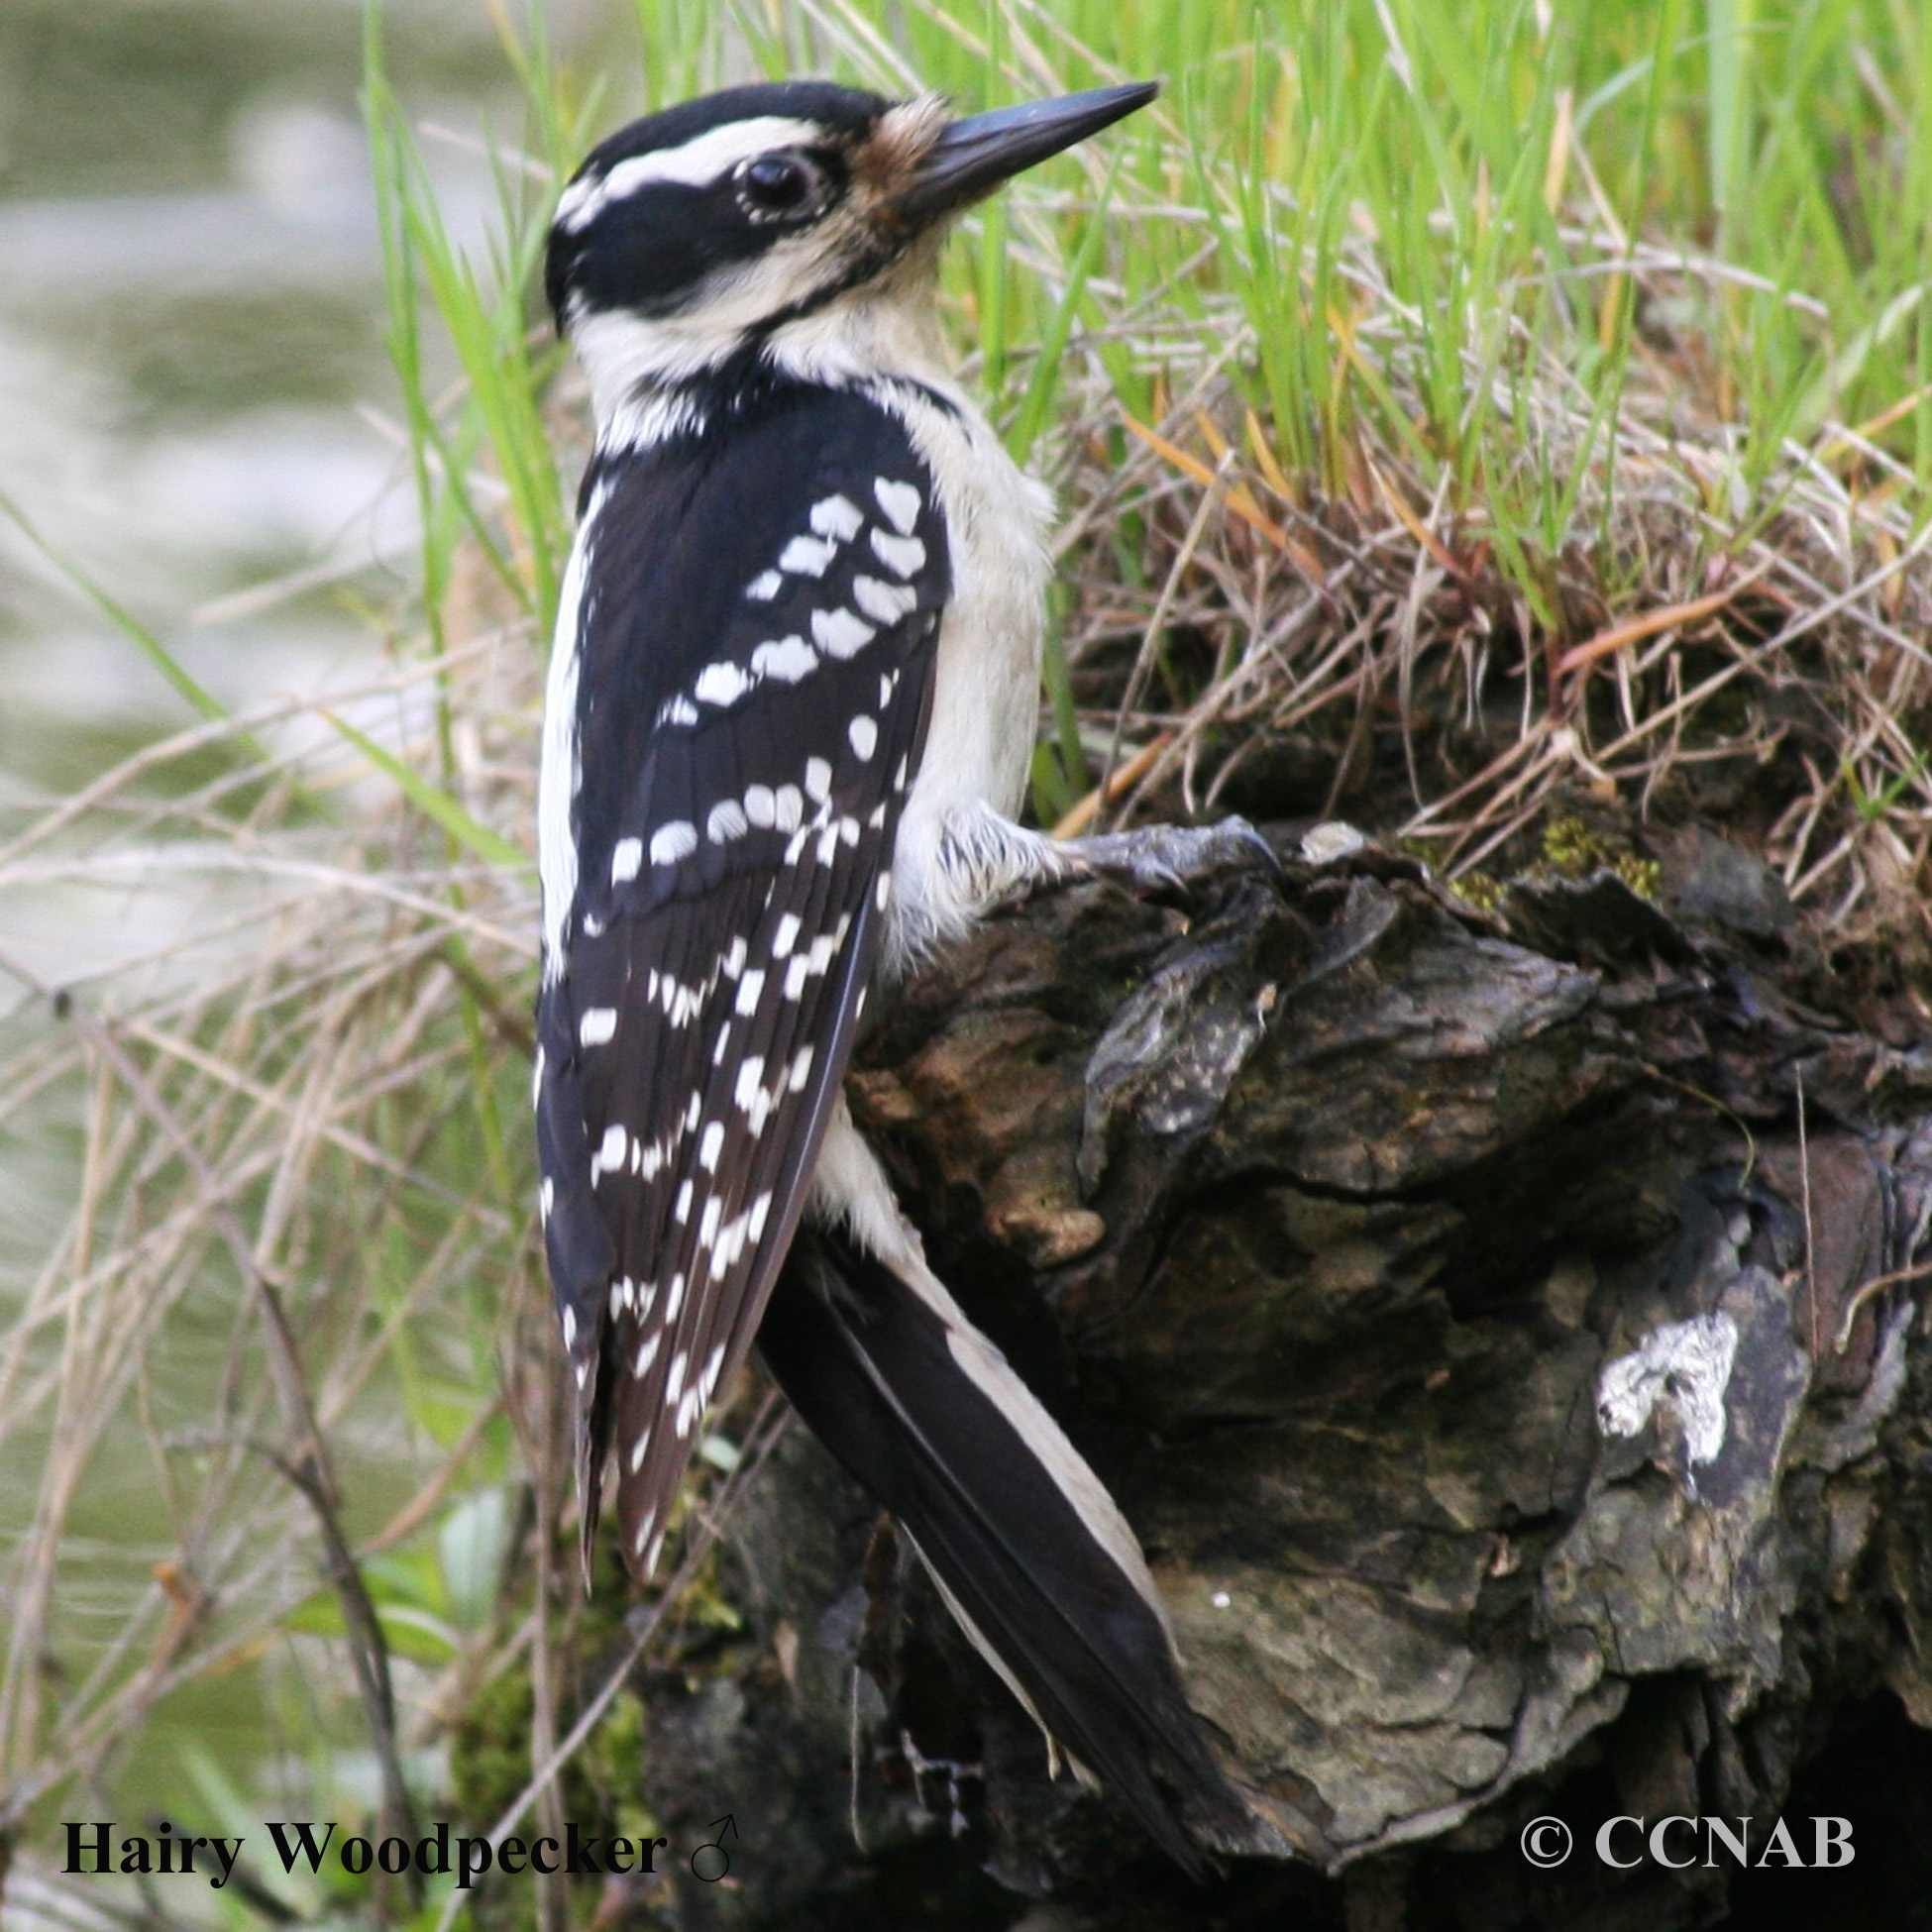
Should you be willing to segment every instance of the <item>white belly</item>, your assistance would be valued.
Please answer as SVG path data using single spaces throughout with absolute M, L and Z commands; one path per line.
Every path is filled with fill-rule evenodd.
M 961 398 L 957 417 L 923 401 L 896 402 L 936 482 L 948 534 L 953 589 L 939 635 L 933 707 L 921 765 L 910 792 L 895 846 L 888 959 L 900 962 L 968 927 L 979 903 L 954 866 L 942 862 L 942 841 L 990 812 L 1005 820 L 1018 812 L 1024 798 L 1037 726 L 1040 673 L 1050 563 L 1045 541 L 1053 509 L 1048 491 L 1017 470 L 987 423 Z

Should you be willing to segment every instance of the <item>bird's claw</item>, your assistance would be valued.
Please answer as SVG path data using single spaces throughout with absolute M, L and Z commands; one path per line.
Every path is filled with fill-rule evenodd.
M 1282 873 L 1280 861 L 1266 839 L 1243 817 L 1232 816 L 1211 825 L 1196 827 L 1158 825 L 1085 837 L 1074 843 L 1081 863 L 1136 893 L 1184 894 L 1226 874 L 1259 870 L 1278 881 Z

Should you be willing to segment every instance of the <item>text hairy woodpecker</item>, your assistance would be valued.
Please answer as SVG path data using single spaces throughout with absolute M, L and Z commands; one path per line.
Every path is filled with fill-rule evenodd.
M 637 121 L 596 148 L 563 194 L 549 239 L 546 290 L 590 379 L 596 429 L 548 675 L 538 808 L 544 921 L 535 1099 L 548 1256 L 575 1386 L 587 1564 L 609 1452 L 623 1557 L 650 1572 L 705 1413 L 752 1345 L 832 1452 L 904 1526 L 963 1628 L 1076 1768 L 1113 1785 L 1177 1860 L 1204 1869 L 1182 1820 L 1224 1840 L 1244 1811 L 1208 1753 L 1182 1691 L 1164 1614 L 1135 1538 L 1098 1477 L 933 1274 L 841 1092 L 868 987 L 964 931 L 988 902 L 1017 886 L 1098 868 L 1142 885 L 1225 859 L 1252 833 L 1162 829 L 1058 844 L 1016 823 L 1036 727 L 1050 510 L 948 373 L 935 310 L 937 249 L 948 218 L 1011 176 L 1145 104 L 1153 85 L 1121 86 L 955 120 L 937 96 L 899 102 L 821 82 L 734 88 Z

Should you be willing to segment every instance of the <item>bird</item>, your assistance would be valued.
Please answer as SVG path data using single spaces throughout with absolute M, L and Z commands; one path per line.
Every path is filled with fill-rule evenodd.
M 952 218 L 1018 173 L 1146 105 L 1157 83 L 1115 85 L 959 117 L 934 93 L 899 100 L 820 79 L 735 86 L 645 116 L 598 144 L 563 189 L 546 242 L 546 296 L 588 378 L 594 431 L 546 677 L 537 806 L 542 934 L 534 1086 L 541 1221 L 574 1399 L 586 1579 L 611 1457 L 618 1548 L 633 1574 L 651 1575 L 704 1416 L 757 1342 L 777 1383 L 834 1455 L 903 1527 L 955 1618 L 1082 1779 L 1110 1785 L 1186 1871 L 1208 1870 L 1188 1823 L 1225 1844 L 1247 1814 L 1188 1707 L 1165 1612 L 1133 1530 L 1060 1427 L 936 1277 L 841 1086 L 868 998 L 961 935 L 1003 894 L 1096 871 L 1140 890 L 1252 857 L 1258 836 L 1237 821 L 1054 840 L 1018 822 L 1037 721 L 1052 502 L 1016 465 L 951 369 L 937 310 L 939 248 Z

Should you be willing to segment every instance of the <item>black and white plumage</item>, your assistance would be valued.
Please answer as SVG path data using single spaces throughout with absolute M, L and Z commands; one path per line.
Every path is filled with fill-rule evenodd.
M 1203 852 L 1174 832 L 1057 846 L 1016 824 L 1037 713 L 1048 507 L 948 374 L 932 302 L 943 218 L 1017 171 L 1143 104 L 1151 87 L 1117 88 L 956 121 L 934 96 L 899 103 L 818 82 L 733 89 L 634 123 L 594 151 L 563 195 L 550 240 L 547 292 L 590 376 L 596 429 L 549 673 L 538 809 L 544 920 L 535 1093 L 546 1244 L 576 1389 L 587 1562 L 610 1450 L 624 1560 L 648 1572 L 706 1411 L 765 1325 L 773 1372 L 841 1459 L 904 1523 L 968 1633 L 1078 1766 L 1116 1785 L 1175 1857 L 1200 1867 L 1155 1770 L 1197 1820 L 1226 1829 L 1240 1813 L 1187 1713 L 1159 1601 L 1132 1534 L 1089 1466 L 933 1276 L 839 1090 L 869 984 L 956 934 L 1002 890 L 1094 864 L 1158 878 Z M 814 1230 L 786 1264 L 803 1216 Z
M 618 1526 L 629 1560 L 650 1567 L 703 1409 L 745 1352 L 804 1202 L 885 927 L 893 840 L 924 739 L 949 570 L 929 478 L 894 421 L 857 397 L 780 392 L 734 427 L 726 462 L 695 439 L 593 465 L 579 554 L 577 638 L 558 675 L 576 681 L 574 746 L 546 746 L 578 775 L 563 876 L 546 881 L 548 974 L 540 1005 L 538 1114 L 551 1258 L 576 1377 L 594 1405 L 583 1451 L 597 1458 L 606 1430 L 619 1448 Z M 593 1513 L 599 1466 L 586 1462 L 583 1493 Z

